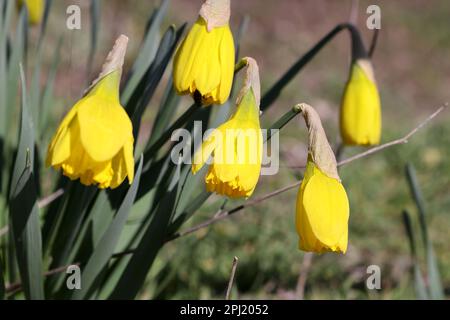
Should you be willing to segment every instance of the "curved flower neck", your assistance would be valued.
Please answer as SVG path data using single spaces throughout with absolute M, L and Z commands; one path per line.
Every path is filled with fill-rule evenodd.
M 246 57 L 242 59 L 246 62 L 246 72 L 243 86 L 238 95 L 236 102 L 237 105 L 239 105 L 246 94 L 250 91 L 253 93 L 255 100 L 256 105 L 259 111 L 260 103 L 260 85 L 259 68 L 256 60 L 250 57 Z

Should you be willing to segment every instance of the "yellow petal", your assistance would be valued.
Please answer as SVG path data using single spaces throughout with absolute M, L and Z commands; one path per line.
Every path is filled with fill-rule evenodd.
M 204 141 L 199 149 L 194 153 L 192 167 L 192 173 L 195 174 L 202 168 L 216 147 L 216 136 L 221 132 L 217 130 L 214 130 Z
M 380 143 L 381 129 L 381 110 L 379 94 L 375 83 L 373 82 L 359 65 L 355 63 L 352 68 L 352 72 L 343 96 L 341 109 L 340 120 L 341 133 L 344 143 L 351 145 L 372 145 Z
M 102 94 L 91 93 L 79 102 L 78 111 L 78 118 L 80 126 L 80 133 L 82 145 L 88 154 L 96 161 L 100 162 L 112 159 L 124 145 L 126 141 L 132 132 L 132 124 L 127 114 L 116 98 L 109 99 L 108 92 L 102 92 Z M 98 83 L 99 90 L 103 90 L 109 86 L 108 81 L 118 81 L 114 78 L 118 76 L 118 72 L 113 72 Z M 111 91 L 111 97 L 116 97 L 117 93 Z
M 222 38 L 220 44 L 220 56 L 219 56 L 221 67 L 221 77 L 219 90 L 218 95 L 218 99 L 221 105 L 227 101 L 231 91 L 233 80 L 234 75 L 235 57 L 235 50 L 233 37 L 230 29 L 228 24 L 223 31 Z
M 31 24 L 37 24 L 41 22 L 44 13 L 45 5 L 45 0 L 19 0 L 19 2 L 18 3 L 20 7 L 25 3 L 27 7 L 28 11 L 28 17 Z
M 209 192 L 215 192 L 232 198 L 251 197 L 259 179 L 261 168 L 263 141 L 262 135 L 259 123 L 259 115 L 252 89 L 248 93 L 244 96 L 236 111 L 230 119 L 216 130 L 218 133 L 215 137 L 214 143 L 213 162 L 209 169 L 205 179 L 206 187 Z
M 203 37 L 207 35 L 204 19 L 199 18 L 193 26 L 177 51 L 174 60 L 174 86 L 179 94 L 190 93 L 194 93 L 195 88 L 191 89 L 195 78 L 191 71 L 195 63 L 197 63 L 197 54 L 202 46 Z
M 300 236 L 300 248 L 307 251 L 320 252 L 333 251 L 346 253 L 347 246 L 349 209 L 348 199 L 344 187 L 337 179 L 328 177 L 323 173 L 310 161 L 297 198 L 297 230 Z
M 188 93 L 192 95 L 198 90 L 202 96 L 204 104 L 223 103 L 228 99 L 230 93 L 234 75 L 235 53 L 233 38 L 228 24 L 224 26 L 214 28 L 210 31 L 207 30 L 206 22 L 201 16 L 193 26 L 177 51 L 174 60 L 174 86 L 179 94 L 184 94 Z
M 134 179 L 134 160 L 133 151 L 134 139 L 132 135 L 131 136 L 126 142 L 124 146 L 124 150 L 123 150 L 126 167 L 126 172 L 127 170 L 129 184 L 133 184 L 132 183 Z
M 219 29 L 214 29 L 209 33 L 205 30 L 206 34 L 197 53 L 196 61 L 193 65 L 191 70 L 194 81 L 195 87 L 203 96 L 211 95 L 213 90 L 219 87 L 221 76 L 221 66 L 219 58 L 219 46 L 223 30 Z
M 68 158 L 70 154 L 70 150 L 67 150 L 68 144 L 70 140 L 70 136 L 69 132 L 68 127 L 76 115 L 77 111 L 77 107 L 73 107 L 64 118 L 59 126 L 55 135 L 52 139 L 48 149 L 46 161 L 46 166 L 55 165 L 61 163 Z M 55 146 L 58 145 L 58 148 Z M 67 137 L 69 140 L 68 142 Z

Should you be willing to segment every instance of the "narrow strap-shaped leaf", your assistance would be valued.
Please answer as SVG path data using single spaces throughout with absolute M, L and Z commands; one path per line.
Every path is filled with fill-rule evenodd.
M 91 0 L 90 7 L 90 45 L 88 57 L 88 68 L 87 66 L 88 78 L 92 70 L 92 66 L 97 48 L 98 40 L 98 35 L 100 27 L 101 9 L 101 0 Z
M 42 45 L 44 37 L 45 37 L 48 23 L 49 16 L 50 14 L 50 10 L 53 4 L 53 0 L 45 0 L 45 4 L 43 18 L 40 25 L 40 32 L 39 36 L 38 47 Z
M 135 251 L 126 266 L 115 288 L 109 298 L 112 299 L 132 299 L 136 297 L 145 280 L 146 276 L 152 265 L 157 254 L 165 242 L 167 228 L 170 222 L 177 193 L 177 187 L 172 190 L 167 192 L 157 209 L 150 224 L 146 230 Z
M 133 94 L 128 105 L 125 107 L 131 116 L 133 124 L 133 130 L 136 137 L 139 130 L 142 116 L 154 93 L 166 69 L 175 50 L 179 40 L 180 39 L 185 27 L 185 25 L 176 31 L 174 26 L 169 27 L 162 40 L 154 60 L 141 82 Z
M 58 268 L 73 263 L 70 259 L 74 255 L 74 251 L 77 249 L 75 245 L 79 236 L 85 220 L 88 214 L 91 203 L 97 193 L 97 189 L 93 186 L 87 187 L 75 181 L 63 212 L 60 212 L 63 216 L 54 239 L 51 251 L 52 262 L 49 269 Z M 63 282 L 64 277 L 60 273 L 46 278 L 46 292 L 53 294 L 59 290 Z
M 124 199 L 116 215 L 103 236 L 83 270 L 81 281 L 83 285 L 81 290 L 75 291 L 72 297 L 74 299 L 80 299 L 85 298 L 93 288 L 92 287 L 95 281 L 113 254 L 126 221 L 131 208 L 134 202 L 139 184 L 143 163 L 143 157 L 141 156 L 135 178 Z
M 416 294 L 418 299 L 424 300 L 428 299 L 428 294 L 421 270 L 417 258 L 416 246 L 414 234 L 411 221 L 410 215 L 405 209 L 402 213 L 403 222 L 410 247 L 411 257 L 413 264 L 413 270 L 414 282 Z
M 213 117 L 214 120 L 211 124 L 211 128 L 216 128 L 226 121 L 230 117 L 232 108 L 234 105 L 234 101 L 232 97 L 236 96 L 235 95 L 237 90 L 236 85 L 236 77 L 233 82 L 230 98 L 221 106 L 218 108 L 214 108 L 215 114 Z M 247 31 L 250 19 L 249 16 L 245 15 L 240 24 L 237 32 L 235 38 L 235 46 L 236 50 L 235 57 L 235 61 L 239 61 L 240 49 L 241 45 L 240 44 L 242 37 Z
M 39 210 L 37 204 L 37 200 L 36 187 L 33 174 L 34 154 L 34 130 L 32 120 L 29 115 L 26 96 L 27 96 L 23 69 L 21 67 L 21 89 L 22 87 L 21 121 L 19 145 L 12 178 L 11 183 L 10 206 L 11 222 L 14 238 L 16 255 L 22 282 L 26 297 L 29 299 L 44 299 L 43 285 L 42 250 L 39 215 Z
M 26 10 L 21 10 L 17 24 L 17 30 L 15 35 L 13 39 L 14 41 L 11 47 L 11 55 L 9 60 L 8 71 L 8 84 L 7 88 L 8 92 L 7 99 L 7 105 L 12 106 L 16 104 L 16 98 L 18 87 L 19 73 L 19 64 L 24 60 L 25 48 L 25 43 L 27 38 L 26 33 L 27 33 L 28 23 L 26 14 Z M 7 106 L 5 114 L 6 119 L 12 119 L 14 112 L 14 108 Z M 6 121 L 6 129 L 8 132 L 11 125 L 11 121 Z M 11 145 L 15 145 L 13 139 L 16 139 L 18 137 L 9 137 Z
M 430 292 L 431 299 L 436 300 L 441 299 L 439 300 L 445 299 L 445 296 L 441 279 L 440 272 L 438 266 L 438 261 L 435 255 L 433 247 L 430 242 L 428 245 L 426 256 L 427 254 L 427 267 Z
M 162 22 L 168 8 L 170 1 L 168 0 L 163 0 L 159 8 L 155 9 L 146 27 L 146 32 L 142 46 L 139 52 L 139 54 L 134 63 L 124 89 L 121 96 L 122 105 L 127 105 L 135 91 L 155 57 L 159 43 L 159 34 Z
M 420 227 L 426 256 L 427 266 L 427 270 L 429 281 L 430 297 L 433 299 L 444 299 L 444 293 L 437 261 L 434 252 L 432 244 L 428 234 L 427 220 L 426 213 L 425 202 L 419 184 L 414 166 L 411 164 L 406 165 L 406 174 L 412 196 L 415 202 L 417 208 Z
M 312 60 L 321 49 L 341 31 L 345 29 L 351 30 L 356 27 L 350 24 L 344 23 L 338 25 L 334 28 L 328 33 L 315 45 L 292 65 L 280 78 L 264 95 L 261 100 L 260 110 L 264 111 L 269 108 L 281 93 L 285 86 L 289 84 L 292 80 L 299 72 L 307 64 Z
M 40 118 L 39 117 L 40 132 L 43 134 L 48 123 L 49 113 L 53 105 L 53 100 L 52 102 L 53 97 L 54 85 L 58 68 L 60 62 L 61 56 L 61 50 L 63 42 L 63 37 L 61 36 L 58 42 L 54 55 L 52 59 L 52 63 L 49 71 L 46 84 L 43 92 L 42 99 L 42 105 L 40 113 L 39 112 Z
M 178 106 L 181 98 L 177 93 L 174 87 L 173 82 L 172 76 L 167 83 L 163 99 L 157 114 L 155 118 L 150 136 L 150 138 L 147 143 L 147 147 L 148 146 L 152 145 L 163 133 L 167 128 L 175 115 Z

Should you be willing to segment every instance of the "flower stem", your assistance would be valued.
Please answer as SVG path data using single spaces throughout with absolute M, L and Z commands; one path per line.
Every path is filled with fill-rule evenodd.
M 267 131 L 267 133 L 266 142 L 270 140 L 272 136 L 273 132 L 273 130 L 280 130 L 288 123 L 297 115 L 301 112 L 300 106 L 301 105 L 297 104 L 276 121 Z
M 340 32 L 345 29 L 349 30 L 352 40 L 352 47 L 353 59 L 355 59 L 355 55 L 363 55 L 363 52 L 360 52 L 361 38 L 358 29 L 353 25 L 349 23 L 343 23 L 338 25 L 327 34 L 314 46 L 295 63 L 272 87 L 263 97 L 261 101 L 261 110 L 263 111 L 267 109 L 277 98 L 286 85 L 292 80 L 303 67 L 313 59 L 320 50 Z

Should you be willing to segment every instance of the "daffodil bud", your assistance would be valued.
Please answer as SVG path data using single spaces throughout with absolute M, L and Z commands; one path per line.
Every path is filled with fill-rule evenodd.
M 247 63 L 245 83 L 236 101 L 237 109 L 230 119 L 213 131 L 204 142 L 193 158 L 192 170 L 194 174 L 202 168 L 212 154 L 212 162 L 206 175 L 205 180 L 207 191 L 213 192 L 233 198 L 251 197 L 259 179 L 261 168 L 263 141 L 259 119 L 259 108 L 260 94 L 259 71 L 256 61 L 251 58 L 244 58 Z
M 128 182 L 132 183 L 134 176 L 133 146 L 134 142 L 132 124 L 119 99 L 119 85 L 128 41 L 127 37 L 122 35 L 118 38 L 103 67 L 100 76 L 96 79 L 83 98 L 76 103 L 62 121 L 48 148 L 46 164 L 58 170 L 62 169 L 63 174 L 67 176 L 72 180 L 80 179 L 81 183 L 85 185 L 96 185 L 100 188 L 117 188 L 128 176 Z
M 225 103 L 228 99 L 231 89 L 234 75 L 235 55 L 234 40 L 229 26 L 230 12 L 230 0 L 206 0 L 200 11 L 198 20 L 195 23 L 180 46 L 174 58 L 174 68 L 173 75 L 175 88 L 180 95 L 189 94 L 194 97 L 197 95 L 201 97 L 201 101 L 204 105 L 219 104 Z
M 19 8 L 20 8 L 25 4 L 28 10 L 28 18 L 30 23 L 33 24 L 39 24 L 41 21 L 44 13 L 45 5 L 45 0 L 18 0 L 18 4 Z
M 348 145 L 374 145 L 380 143 L 381 129 L 381 108 L 379 95 L 371 62 L 366 52 L 359 34 L 355 29 L 352 29 L 353 56 L 349 79 L 346 85 L 341 104 L 340 123 L 340 129 L 343 142 Z
M 335 156 L 329 144 L 318 114 L 311 106 L 302 103 L 300 107 L 308 128 L 309 134 L 308 160 L 303 180 L 298 193 L 296 207 L 296 227 L 299 238 L 299 249 L 306 251 L 320 253 L 331 251 L 345 253 L 347 248 L 348 234 L 349 205 L 347 195 L 338 174 Z

